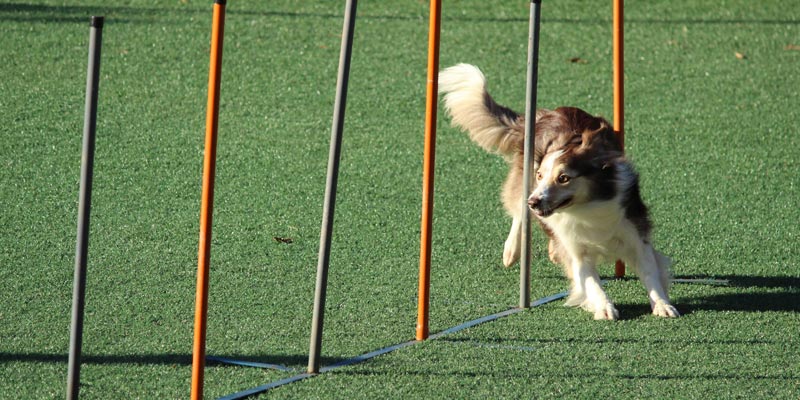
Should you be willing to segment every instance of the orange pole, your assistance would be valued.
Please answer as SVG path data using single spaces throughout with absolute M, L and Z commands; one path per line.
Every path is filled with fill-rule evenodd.
M 225 9 L 226 0 L 215 0 L 213 8 L 208 95 L 205 144 L 200 217 L 200 230 L 196 295 L 196 303 L 191 390 L 191 399 L 195 400 L 202 399 L 203 395 L 208 298 L 208 283 L 211 237 L 214 183 L 218 122 L 219 101 Z
M 624 148 L 624 50 L 623 27 L 624 23 L 623 8 L 623 0 L 613 0 L 613 102 L 613 120 L 614 130 Z M 615 266 L 615 276 L 621 279 L 625 274 L 625 264 L 618 259 Z
M 423 172 L 422 207 L 421 237 L 420 242 L 420 264 L 418 302 L 418 320 L 416 330 L 416 340 L 426 340 L 429 335 L 429 299 L 431 251 L 431 243 L 433 204 L 434 174 L 436 125 L 438 98 L 438 83 L 441 0 L 430 0 L 429 39 L 426 109 Z

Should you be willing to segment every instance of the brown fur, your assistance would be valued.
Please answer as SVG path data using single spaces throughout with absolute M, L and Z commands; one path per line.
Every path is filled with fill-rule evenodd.
M 565 150 L 570 153 L 581 152 L 586 156 L 605 154 L 621 155 L 621 145 L 613 132 L 608 121 L 600 117 L 595 117 L 576 107 L 560 107 L 554 110 L 538 110 L 535 128 L 534 153 L 533 157 L 534 165 L 533 171 L 536 171 L 545 154 L 559 150 Z M 524 116 L 515 119 L 513 129 L 517 131 L 521 129 L 523 133 L 505 155 L 510 156 L 508 173 L 503 185 L 501 197 L 504 207 L 510 215 L 515 216 L 521 212 L 519 202 L 522 197 L 524 160 L 523 156 L 524 124 Z M 548 227 L 539 220 L 541 227 L 549 239 L 548 250 L 549 258 L 555 263 L 563 265 L 566 258 L 562 254 L 564 250 Z M 531 176 L 531 185 L 534 185 L 535 177 Z M 569 268 L 565 268 L 565 273 L 570 276 Z
M 571 281 L 570 295 L 565 304 L 583 307 L 594 314 L 595 319 L 618 319 L 618 312 L 602 289 L 595 264 L 601 260 L 619 258 L 633 267 L 646 287 L 654 314 L 663 317 L 676 317 L 680 315 L 669 302 L 667 292 L 669 285 L 669 259 L 654 249 L 650 243 L 650 223 L 647 210 L 640 196 L 637 176 L 631 164 L 624 158 L 621 143 L 606 120 L 573 107 L 563 107 L 552 110 L 537 110 L 536 115 L 531 183 L 532 193 L 522 193 L 523 186 L 525 118 L 508 108 L 497 104 L 487 92 L 485 78 L 478 68 L 467 64 L 459 64 L 440 73 L 440 91 L 445 94 L 444 103 L 454 125 L 464 129 L 475 143 L 489 151 L 503 155 L 510 165 L 501 194 L 503 204 L 513 221 L 503 252 L 503 263 L 509 267 L 519 259 L 521 246 L 522 218 L 527 211 L 535 214 L 542 228 L 549 238 L 548 253 L 551 260 L 563 266 L 566 275 Z M 520 204 L 523 197 L 528 199 L 528 209 Z

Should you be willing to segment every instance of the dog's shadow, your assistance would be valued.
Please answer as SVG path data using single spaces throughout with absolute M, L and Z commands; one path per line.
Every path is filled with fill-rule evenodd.
M 721 278 L 730 281 L 723 293 L 695 296 L 681 299 L 688 311 L 725 311 L 766 312 L 770 311 L 781 312 L 800 312 L 800 278 L 796 277 L 731 276 Z
M 716 276 L 712 278 L 716 281 L 727 281 L 726 285 L 708 285 L 708 294 L 703 294 L 687 296 L 677 296 L 672 300 L 682 315 L 688 315 L 700 311 L 774 312 L 789 312 L 800 313 L 800 277 L 773 277 L 732 275 L 730 276 Z M 625 319 L 634 319 L 646 316 L 651 313 L 649 305 L 640 303 L 632 304 L 621 303 L 616 305 Z M 712 279 L 704 276 L 681 277 L 698 282 L 691 285 L 703 285 L 702 281 Z M 686 285 L 688 283 L 675 283 L 672 287 Z

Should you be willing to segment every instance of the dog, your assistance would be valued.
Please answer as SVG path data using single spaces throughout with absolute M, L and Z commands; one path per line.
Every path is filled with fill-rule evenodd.
M 668 299 L 671 260 L 653 248 L 650 237 L 652 227 L 647 208 L 641 198 L 637 173 L 624 155 L 620 142 L 607 120 L 573 107 L 561 107 L 554 110 L 538 109 L 535 114 L 535 131 L 531 180 L 532 193 L 527 193 L 528 210 L 538 221 L 549 239 L 548 253 L 551 260 L 562 266 L 572 286 L 565 305 L 580 307 L 590 312 L 596 320 L 617 320 L 620 314 L 603 290 L 596 266 L 601 261 L 622 260 L 635 271 L 646 289 L 653 314 L 660 317 L 679 317 L 679 313 Z M 495 102 L 486 89 L 486 78 L 477 67 L 467 64 L 458 64 L 440 72 L 438 82 L 444 105 L 453 125 L 467 132 L 472 140 L 485 150 L 504 156 L 509 164 L 509 171 L 502 189 L 502 204 L 513 220 L 503 253 L 503 263 L 508 268 L 520 258 L 523 176 L 523 147 L 525 132 L 525 116 Z

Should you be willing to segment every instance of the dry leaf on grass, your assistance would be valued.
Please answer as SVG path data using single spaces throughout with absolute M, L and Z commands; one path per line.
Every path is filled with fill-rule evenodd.
M 588 64 L 588 61 L 583 59 L 579 57 L 572 57 L 574 58 L 570 58 L 569 61 L 570 63 L 579 64 Z
M 277 242 L 287 244 L 289 244 L 293 242 L 293 239 L 289 238 L 274 236 L 273 239 Z
M 793 44 L 789 44 L 784 47 L 784 50 L 800 50 L 800 45 Z
M 739 52 L 735 52 L 735 56 L 736 58 L 742 60 L 740 59 L 745 59 L 747 58 L 745 54 Z

